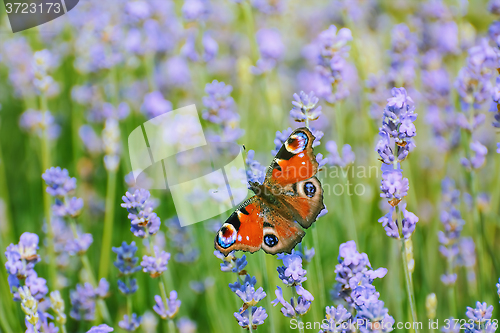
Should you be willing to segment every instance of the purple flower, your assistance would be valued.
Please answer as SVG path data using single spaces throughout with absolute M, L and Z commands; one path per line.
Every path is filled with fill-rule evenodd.
M 308 94 L 302 91 L 301 90 L 300 94 L 293 94 L 295 101 L 291 101 L 294 106 L 290 112 L 291 118 L 298 122 L 311 121 L 317 120 L 322 114 L 321 110 L 321 106 L 318 106 L 319 98 L 314 95 L 312 91 Z
M 139 327 L 140 326 L 142 317 L 136 315 L 138 314 L 133 313 L 129 318 L 128 314 L 123 316 L 123 320 L 118 323 L 119 327 L 127 331 L 136 331 Z
M 376 151 L 377 151 L 383 163 L 391 165 L 395 161 L 395 157 L 393 151 L 391 147 L 391 140 L 388 133 L 384 131 L 382 131 L 378 133 L 380 138 L 379 140 L 376 147 Z
M 76 238 L 72 237 L 74 238 L 67 240 L 65 247 L 65 251 L 67 251 L 69 255 L 81 255 L 85 253 L 93 242 L 93 239 L 92 234 L 88 233 L 83 234 L 79 233 L 78 232 Z
M 127 286 L 127 281 L 125 282 L 118 280 L 117 283 L 119 291 L 125 295 L 129 295 L 133 294 L 138 290 L 137 279 L 133 278 L 128 281 L 128 285 Z
M 129 14 L 132 18 L 136 19 L 141 20 L 147 19 L 151 14 L 151 9 L 149 5 L 146 1 L 135 1 L 133 2 L 128 2 L 125 7 L 127 14 Z
M 299 256 L 307 263 L 311 262 L 315 254 L 315 249 L 313 248 L 308 249 L 305 245 L 302 249 L 302 246 L 299 248 L 292 249 L 292 255 L 297 255 Z
M 380 138 L 376 149 L 380 156 L 382 161 L 386 164 L 392 164 L 395 159 L 394 152 L 396 151 L 398 161 L 403 161 L 408 155 L 411 149 L 415 146 L 412 139 L 416 134 L 416 129 L 413 123 L 418 116 L 414 112 L 415 107 L 412 99 L 407 94 L 405 88 L 393 88 L 392 91 L 393 98 L 388 98 L 388 103 L 383 113 L 383 118 L 382 127 L 380 127 Z
M 18 279 L 24 279 L 34 272 L 33 270 L 36 263 L 40 261 L 40 257 L 37 253 L 39 239 L 37 234 L 26 232 L 21 235 L 19 243 L 15 245 L 11 243 L 7 248 L 5 254 L 6 258 L 5 267 L 9 275 L 9 283 L 11 287 L 16 287 L 19 283 Z
M 382 198 L 386 198 L 390 202 L 394 200 L 396 204 L 404 197 L 406 196 L 409 188 L 408 184 L 408 179 L 403 177 L 401 170 L 393 169 L 387 169 L 383 170 L 382 179 L 380 188 L 382 192 L 380 195 Z
M 282 306 L 281 311 L 286 317 L 290 317 L 292 318 L 296 316 L 296 313 L 294 307 L 283 298 L 283 294 L 282 289 L 278 286 L 277 285 L 277 290 L 275 291 L 276 299 L 272 301 L 272 303 L 275 307 L 279 302 Z
M 239 277 L 238 279 L 235 283 L 231 284 L 230 282 L 229 287 L 231 290 L 232 291 L 236 293 L 236 291 L 241 290 L 239 291 L 245 292 L 246 286 L 249 285 L 253 287 L 255 286 L 257 281 L 255 277 L 251 277 L 248 273 L 244 278 L 243 283 L 238 282 L 240 281 Z
M 491 321 L 492 314 L 493 310 L 493 306 L 489 306 L 484 302 L 482 303 L 478 301 L 476 304 L 476 308 L 467 307 L 466 316 L 471 320 L 468 322 L 468 326 L 465 332 L 496 332 L 497 324 Z
M 334 332 L 351 333 L 354 326 L 352 315 L 340 304 L 337 308 L 333 307 L 326 307 L 326 319 L 322 323 L 320 333 Z
M 37 276 L 37 273 L 33 270 L 31 270 L 25 281 L 25 286 L 26 286 L 30 289 L 31 294 L 35 299 L 39 301 L 41 300 L 47 295 L 48 291 L 47 283 L 45 279 Z
M 120 271 L 120 275 L 128 276 L 133 274 L 141 269 L 139 265 L 137 265 L 138 261 L 138 257 L 135 257 L 135 254 L 138 248 L 135 244 L 135 242 L 131 242 L 129 246 L 125 241 L 124 241 L 120 247 L 113 247 L 112 251 L 117 254 L 117 259 L 114 263 L 115 267 Z
M 185 0 L 182 9 L 182 13 L 184 18 L 189 21 L 200 21 L 204 20 L 208 17 L 209 11 L 209 2 L 205 0 Z
M 52 167 L 46 170 L 44 174 L 42 174 L 42 178 L 45 182 L 47 186 L 46 190 L 50 195 L 55 196 L 62 197 L 66 195 L 75 190 L 76 186 L 76 178 L 69 176 L 67 169 L 62 169 L 59 167 Z
M 70 291 L 70 299 L 72 307 L 70 313 L 71 317 L 76 320 L 83 320 L 90 321 L 94 320 L 96 303 L 95 300 L 96 296 L 95 292 L 93 288 L 88 282 L 83 285 L 77 284 L 75 290 Z
M 172 111 L 172 103 L 164 98 L 160 91 L 154 91 L 144 96 L 144 101 L 141 107 L 141 110 L 146 116 L 149 119 L 156 117 L 167 112 Z
M 284 12 L 286 4 L 286 1 L 280 0 L 251 0 L 251 2 L 253 6 L 254 7 L 261 12 L 265 14 L 272 15 L 278 15 Z
M 398 239 L 400 236 L 397 224 L 397 221 L 394 221 L 393 217 L 394 213 L 394 207 L 390 207 L 390 208 L 389 212 L 378 220 L 379 224 L 380 222 L 384 228 L 386 232 L 387 236 Z
M 413 213 L 406 210 L 406 203 L 402 204 L 401 209 L 403 211 L 402 228 L 402 232 L 405 239 L 409 239 L 414 231 L 416 226 L 416 224 L 419 220 L 419 218 Z
M 113 331 L 113 328 L 112 328 L 105 324 L 100 324 L 102 325 L 92 327 L 87 333 L 108 333 Z
M 317 91 L 318 95 L 324 98 L 330 103 L 334 103 L 347 97 L 349 92 L 343 81 L 345 81 L 345 73 L 347 65 L 346 58 L 348 56 L 349 46 L 347 45 L 352 39 L 351 31 L 346 28 L 342 28 L 337 33 L 337 28 L 332 24 L 328 29 L 320 33 L 316 41 L 317 45 L 316 47 L 319 51 L 316 70 L 319 74 L 320 81 L 323 81 L 324 89 Z
M 143 272 L 148 273 L 151 277 L 155 278 L 161 275 L 165 271 L 167 270 L 167 264 L 170 258 L 170 253 L 163 251 L 160 252 L 160 249 L 156 246 L 154 246 L 154 252 L 155 252 L 153 257 L 149 256 L 143 256 L 141 264 L 143 268 Z
M 258 182 L 259 184 L 263 184 L 266 174 L 266 167 L 262 165 L 258 161 L 254 159 L 255 154 L 255 150 L 249 150 L 247 156 L 245 160 L 245 163 L 247 167 L 246 174 L 247 172 L 247 178 L 249 182 Z
M 150 192 L 144 189 L 136 189 L 133 194 L 127 192 L 122 198 L 124 202 L 120 205 L 129 211 L 128 217 L 131 221 L 131 230 L 135 236 L 143 238 L 147 236 L 156 234 L 160 227 L 161 223 L 160 219 L 153 211 L 153 202 L 150 198 Z
M 500 15 L 500 1 L 498 0 L 490 0 L 488 4 L 488 9 L 491 13 L 496 15 Z
M 220 265 L 221 267 L 221 271 L 226 272 L 231 272 L 239 274 L 243 272 L 248 263 L 246 259 L 246 256 L 244 255 L 240 258 L 235 257 L 234 252 L 229 253 L 228 256 L 224 256 L 223 254 L 218 251 L 214 251 L 215 256 L 223 261 Z
M 457 274 L 455 273 L 451 273 L 453 274 L 445 274 L 441 275 L 441 278 L 440 278 L 442 282 L 445 286 L 450 286 L 454 285 L 457 279 Z
M 177 313 L 181 304 L 181 301 L 177 299 L 177 291 L 170 291 L 170 298 L 166 298 L 167 305 L 166 309 L 162 299 L 158 294 L 154 297 L 156 304 L 153 309 L 161 318 L 166 319 L 172 319 Z
M 408 96 L 405 88 L 393 88 L 391 92 L 393 96 L 392 98 L 387 99 L 388 103 L 387 102 L 387 106 L 393 106 L 396 108 L 400 109 L 407 108 L 404 106 L 409 105 L 413 105 L 413 100 Z
M 486 160 L 486 156 L 488 151 L 488 149 L 478 141 L 476 141 L 470 143 L 470 149 L 475 153 L 474 157 L 470 159 L 471 166 L 475 169 L 477 169 L 483 166 Z
M 74 218 L 80 215 L 82 209 L 84 204 L 82 198 L 73 197 L 68 200 L 60 201 L 62 200 L 56 199 L 56 204 L 52 206 L 52 210 L 55 215 L 61 217 L 72 217 Z
M 238 289 L 234 291 L 241 299 L 244 303 L 245 304 L 249 306 L 254 306 L 261 300 L 266 297 L 266 293 L 264 292 L 262 287 L 261 287 L 256 290 L 255 289 L 254 285 L 253 285 L 249 283 L 244 283 L 246 284 L 240 288 L 242 289 Z
M 270 59 L 279 60 L 283 56 L 285 51 L 285 47 L 281 39 L 281 35 L 279 31 L 275 29 L 260 29 L 256 34 L 257 44 L 258 42 L 260 52 L 262 57 Z
M 50 140 L 54 140 L 58 138 L 60 133 L 60 126 L 56 124 L 54 118 L 50 112 L 48 111 L 43 112 L 30 109 L 22 114 L 19 121 L 20 127 L 26 131 L 37 135 L 41 137 L 43 133 L 43 129 L 47 131 L 47 135 Z
M 443 200 L 442 205 L 443 207 L 440 216 L 441 221 L 445 231 L 440 231 L 438 235 L 439 242 L 441 243 L 440 250 L 442 254 L 453 262 L 455 262 L 459 251 L 458 246 L 458 242 L 463 226 L 465 223 L 461 216 L 460 212 L 457 208 L 459 204 L 459 198 L 460 192 L 454 187 L 454 182 L 447 178 L 442 183 L 442 194 Z
M 306 275 L 307 271 L 303 269 L 302 264 L 302 260 L 301 256 L 297 255 L 279 254 L 277 258 L 283 261 L 283 265 L 277 268 L 279 275 L 279 277 L 285 285 L 290 286 L 300 285 L 302 283 L 307 280 Z
M 339 296 L 345 300 L 349 305 L 362 304 L 366 300 L 371 300 L 374 295 L 378 300 L 378 294 L 371 284 L 374 279 L 383 277 L 387 274 L 387 269 L 383 268 L 372 270 L 367 254 L 358 252 L 354 241 L 349 241 L 340 245 L 338 263 L 335 268 L 336 280 L 340 285 L 340 289 L 335 296 Z
M 253 311 L 252 312 L 251 324 L 253 329 L 257 329 L 257 326 L 262 325 L 268 316 L 265 309 L 262 307 L 253 307 L 249 308 L 241 308 L 239 312 L 235 312 L 234 315 L 237 320 L 239 325 L 243 328 L 248 328 L 250 325 L 250 315 L 249 310 Z
M 472 105 L 476 108 L 490 98 L 492 89 L 490 79 L 494 72 L 497 66 L 498 58 L 496 51 L 489 44 L 487 39 L 483 38 L 473 47 L 469 49 L 469 55 L 466 66 L 460 70 L 459 74 L 455 83 L 455 86 L 466 109 Z
M 191 80 L 191 74 L 189 68 L 188 62 L 184 57 L 180 56 L 176 56 L 169 58 L 166 62 L 162 64 L 161 69 L 161 78 L 163 85 L 166 85 L 174 87 L 185 88 L 190 84 Z
M 94 290 L 96 297 L 102 298 L 106 298 L 109 294 L 109 283 L 105 278 L 101 278 L 97 286 Z
M 391 38 L 391 49 L 389 53 L 391 60 L 391 66 L 388 75 L 389 85 L 399 85 L 408 87 L 412 87 L 414 84 L 416 62 L 415 59 L 418 52 L 415 34 L 411 33 L 407 25 L 403 24 L 399 24 L 393 27 Z
M 207 31 L 203 35 L 202 39 L 203 53 L 203 61 L 208 62 L 215 58 L 218 52 L 219 48 L 217 41 L 213 38 L 211 36 Z
M 256 33 L 256 37 L 261 57 L 257 62 L 257 67 L 250 68 L 253 74 L 258 75 L 267 72 L 271 70 L 276 66 L 277 62 L 281 60 L 284 55 L 285 51 L 285 47 L 281 40 L 281 36 L 278 30 L 274 29 L 264 29 L 266 28 L 260 30 Z
M 76 286 L 76 290 L 70 290 L 70 299 L 72 307 L 70 313 L 71 317 L 76 320 L 81 320 L 90 321 L 94 320 L 95 315 L 96 301 L 99 298 L 105 298 L 108 294 L 109 288 L 109 284 L 103 277 L 99 282 L 98 286 L 94 289 L 90 283 L 85 283 L 84 285 L 78 284 Z
M 325 146 L 326 150 L 331 154 L 327 158 L 329 164 L 343 168 L 353 163 L 355 159 L 355 155 L 350 145 L 346 143 L 342 148 L 342 157 L 340 156 L 337 145 L 335 141 L 328 141 Z
M 356 316 L 357 324 L 361 319 L 362 323 L 359 327 L 360 332 L 364 333 L 367 332 L 379 332 L 381 333 L 390 332 L 393 330 L 393 326 L 395 322 L 394 318 L 388 314 L 388 310 L 384 306 L 384 301 L 379 301 L 372 302 L 359 307 L 358 312 Z
M 179 333 L 195 333 L 197 328 L 196 322 L 193 321 L 188 318 L 184 317 L 181 317 L 177 322 L 177 328 L 179 329 Z
M 441 332 L 444 333 L 459 333 L 461 332 L 461 328 L 459 324 L 455 324 L 457 323 L 457 319 L 455 319 L 452 317 L 451 317 L 447 319 L 450 324 L 445 326 L 441 328 Z
M 229 95 L 232 91 L 233 87 L 222 82 L 215 80 L 205 86 L 205 91 L 208 96 L 203 96 L 203 103 L 206 108 L 203 111 L 202 115 L 204 119 L 217 124 L 225 123 L 237 120 L 238 116 L 234 110 L 235 104 L 233 98 Z

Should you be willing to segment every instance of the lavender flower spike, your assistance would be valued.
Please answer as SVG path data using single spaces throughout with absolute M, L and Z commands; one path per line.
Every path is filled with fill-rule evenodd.
M 321 110 L 321 106 L 318 106 L 319 98 L 314 95 L 312 91 L 308 94 L 302 91 L 301 90 L 300 94 L 293 94 L 295 101 L 291 101 L 294 106 L 290 113 L 291 117 L 297 122 L 312 121 L 317 120 L 322 114 Z
M 69 177 L 68 169 L 62 169 L 59 167 L 51 167 L 50 169 L 46 170 L 44 174 L 42 174 L 42 178 L 45 182 L 47 186 L 46 190 L 50 195 L 62 197 L 66 195 L 72 191 L 76 189 L 76 178 Z
M 114 329 L 105 324 L 100 324 L 102 325 L 92 327 L 87 333 L 108 333 L 114 331 Z
M 170 291 L 170 298 L 166 298 L 167 305 L 167 309 L 166 309 L 162 299 L 158 294 L 154 298 L 156 303 L 153 309 L 161 318 L 166 319 L 172 319 L 178 312 L 181 304 L 181 300 L 178 300 L 176 291 Z
M 149 256 L 143 256 L 143 261 L 142 259 L 141 265 L 143 268 L 143 272 L 148 273 L 151 277 L 155 278 L 161 275 L 165 271 L 167 270 L 167 264 L 170 258 L 170 253 L 163 251 L 160 252 L 160 249 L 156 246 L 154 246 L 154 252 L 155 252 L 153 257 Z

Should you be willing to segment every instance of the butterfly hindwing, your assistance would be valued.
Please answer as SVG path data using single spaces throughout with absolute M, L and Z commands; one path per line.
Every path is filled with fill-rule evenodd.
M 318 215 L 325 207 L 323 201 L 323 189 L 319 180 L 315 177 L 310 177 L 312 178 L 289 185 L 284 188 L 283 195 L 279 197 L 285 207 L 289 208 L 290 213 L 301 226 L 307 229 L 316 221 Z
M 272 254 L 284 252 L 290 252 L 302 239 L 305 233 L 298 224 L 292 221 L 287 217 L 283 216 L 270 207 L 258 196 L 254 196 L 248 200 L 227 219 L 217 234 L 215 240 L 215 248 L 226 256 L 232 251 L 238 250 L 250 252 L 255 252 L 262 248 L 266 252 Z

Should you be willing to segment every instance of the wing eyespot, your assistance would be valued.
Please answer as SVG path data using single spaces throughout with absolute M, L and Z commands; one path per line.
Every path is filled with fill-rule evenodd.
M 285 147 L 288 152 L 295 154 L 297 154 L 303 151 L 306 147 L 308 143 L 309 139 L 306 133 L 302 132 L 298 132 L 293 135 L 286 141 L 285 142 Z
M 275 247 L 278 243 L 279 241 L 275 234 L 267 234 L 265 235 L 264 236 L 264 242 L 266 246 L 270 248 Z
M 311 182 L 306 182 L 304 185 L 303 189 L 306 196 L 310 198 L 314 197 L 316 193 L 317 190 L 315 185 Z
M 221 228 L 218 233 L 217 242 L 219 246 L 225 249 L 229 247 L 235 243 L 237 238 L 237 233 L 238 233 L 236 229 L 232 224 L 226 223 L 221 227 Z

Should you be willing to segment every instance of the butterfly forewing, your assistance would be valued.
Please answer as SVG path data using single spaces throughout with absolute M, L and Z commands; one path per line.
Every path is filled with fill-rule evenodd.
M 308 128 L 299 128 L 292 132 L 289 137 L 284 143 L 276 155 L 267 172 L 265 182 L 271 186 L 275 185 L 279 185 L 283 186 L 305 180 L 310 178 L 316 174 L 318 168 L 318 164 L 313 153 L 312 145 L 315 138 Z

